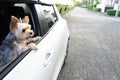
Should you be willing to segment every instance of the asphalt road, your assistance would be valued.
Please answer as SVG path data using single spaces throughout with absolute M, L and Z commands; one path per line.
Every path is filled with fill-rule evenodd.
M 67 20 L 69 29 L 70 30 L 71 38 L 70 42 L 69 51 L 68 57 L 67 57 L 65 66 L 64 66 L 59 75 L 58 80 L 120 80 L 120 18 L 118 18 L 106 16 L 103 14 L 93 12 L 82 8 L 77 7 L 75 8 L 69 12 L 63 15 L 63 19 L 64 18 Z

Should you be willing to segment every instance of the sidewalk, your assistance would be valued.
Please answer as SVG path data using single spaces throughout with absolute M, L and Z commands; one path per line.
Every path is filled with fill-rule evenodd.
M 110 16 L 106 14 L 108 13 L 98 12 L 97 12 L 89 10 L 90 11 L 97 14 L 107 16 L 113 18 L 120 20 L 120 17 L 116 16 Z M 87 9 L 87 10 L 89 9 L 85 8 L 83 9 Z

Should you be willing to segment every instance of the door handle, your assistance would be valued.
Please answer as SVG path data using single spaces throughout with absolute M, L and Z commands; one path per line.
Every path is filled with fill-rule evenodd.
M 45 67 L 49 64 L 51 59 L 52 59 L 54 52 L 50 52 L 52 53 L 49 52 L 47 53 L 46 53 L 45 57 L 46 57 L 45 61 L 44 66 Z

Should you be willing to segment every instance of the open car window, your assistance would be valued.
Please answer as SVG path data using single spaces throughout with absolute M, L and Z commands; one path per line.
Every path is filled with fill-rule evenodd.
M 28 50 L 26 53 L 26 50 L 24 55 L 23 53 L 21 57 L 21 54 L 17 53 L 11 54 L 13 52 L 17 52 L 15 51 L 19 52 L 19 48 L 18 47 L 17 49 L 13 47 L 17 47 L 11 44 L 7 44 L 9 40 L 9 42 L 10 42 L 9 38 L 13 38 L 13 36 L 11 36 L 10 28 L 9 28 L 10 26 L 11 16 L 15 16 L 17 18 L 21 21 L 23 21 L 22 19 L 26 16 L 30 17 L 29 18 L 29 24 L 32 25 L 28 28 L 30 28 L 29 30 L 33 29 L 32 30 L 32 31 L 28 33 L 35 35 L 33 36 L 37 36 L 39 34 L 37 34 L 33 19 L 31 12 L 31 11 L 27 5 L 25 4 L 11 4 L 10 6 L 6 7 L 7 6 L 2 6 L 2 8 L 0 8 L 0 15 L 1 21 L 3 18 L 3 21 L 0 22 L 0 24 L 3 28 L 3 30 L 0 34 L 1 38 L 2 37 L 0 41 L 0 51 L 1 49 L 0 54 L 0 80 L 4 75 L 5 73 L 9 72 L 9 69 L 10 71 L 13 67 L 14 66 L 27 54 L 30 52 Z M 6 37 L 8 37 L 8 41 L 7 42 Z M 15 43 L 13 42 L 13 44 L 17 44 Z M 24 31 L 22 30 L 21 30 L 22 32 Z M 9 10 L 9 14 L 8 12 Z M 6 16 L 7 14 L 7 18 Z M 18 44 L 17 46 L 19 46 Z M 19 30 L 18 31 L 19 33 Z

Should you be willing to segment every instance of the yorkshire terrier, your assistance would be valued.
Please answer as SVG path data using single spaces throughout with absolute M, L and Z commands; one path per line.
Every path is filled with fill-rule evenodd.
M 32 29 L 31 31 L 31 25 L 29 23 L 29 18 L 30 17 L 26 16 L 21 20 L 20 18 L 20 20 L 14 16 L 11 16 L 10 29 L 10 31 L 7 36 L 3 41 L 1 45 L 0 46 L 0 67 L 10 62 L 16 58 L 17 56 L 26 51 L 30 49 L 31 50 L 36 50 L 38 49 L 35 43 L 36 41 L 40 40 L 40 37 L 39 36 L 35 37 L 33 37 L 34 33 Z

